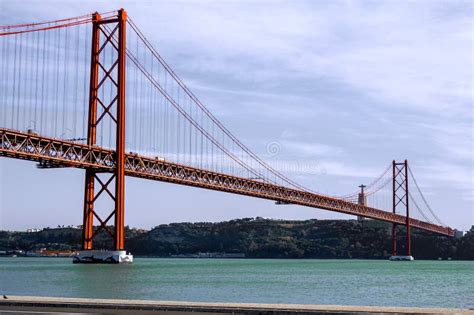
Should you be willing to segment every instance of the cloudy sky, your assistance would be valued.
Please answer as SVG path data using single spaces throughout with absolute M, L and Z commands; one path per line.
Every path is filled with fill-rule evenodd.
M 271 162 L 289 176 L 320 192 L 337 195 L 353 191 L 383 171 L 391 161 L 407 159 L 431 205 L 442 221 L 453 227 L 466 230 L 474 223 L 473 90 L 473 5 L 470 1 L 128 1 L 22 1 L 0 0 L 0 25 L 6 25 L 76 16 L 96 11 L 103 12 L 123 7 L 166 60 L 202 101 L 229 129 L 254 151 L 266 157 L 268 144 L 279 143 L 279 156 L 270 156 Z M 169 184 L 132 179 L 126 179 L 126 225 L 149 228 L 162 223 L 182 221 L 216 221 L 240 217 L 305 218 L 348 218 L 331 212 L 295 206 L 275 206 L 272 202 Z M 17 229 L 82 223 L 83 170 L 37 170 L 34 164 L 1 158 L 0 163 L 0 229 Z M 294 172 L 308 165 L 306 173 Z

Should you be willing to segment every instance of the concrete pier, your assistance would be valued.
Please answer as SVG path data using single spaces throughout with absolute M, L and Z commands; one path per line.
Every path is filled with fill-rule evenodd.
M 16 313 L 29 314 L 44 314 L 57 313 L 80 314 L 167 314 L 174 315 L 191 313 L 195 315 L 202 314 L 251 314 L 258 315 L 271 314 L 275 315 L 304 314 L 474 314 L 474 310 L 460 309 L 436 308 L 390 307 L 362 306 L 316 305 L 281 304 L 228 303 L 181 302 L 175 301 L 120 300 L 73 298 L 39 297 L 25 296 L 0 296 L 0 314 Z

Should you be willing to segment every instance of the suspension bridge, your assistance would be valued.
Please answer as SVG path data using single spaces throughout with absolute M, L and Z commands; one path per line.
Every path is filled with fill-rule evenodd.
M 266 199 L 282 204 L 300 205 L 393 223 L 393 254 L 397 256 L 396 247 L 397 226 L 406 226 L 407 240 L 407 255 L 411 256 L 410 235 L 411 227 L 449 236 L 454 236 L 454 230 L 445 225 L 431 208 L 420 188 L 407 161 L 393 161 L 380 176 L 359 191 L 342 196 L 328 196 L 311 190 L 295 182 L 261 159 L 222 124 L 192 92 L 165 61 L 126 11 L 122 9 L 117 11 L 98 13 L 52 21 L 16 25 L 0 26 L 1 100 L 0 113 L 0 156 L 36 162 L 39 169 L 80 168 L 85 170 L 82 247 L 84 251 L 93 250 L 93 239 L 103 229 L 114 239 L 114 251 L 124 251 L 125 176 L 134 177 L 191 186 Z

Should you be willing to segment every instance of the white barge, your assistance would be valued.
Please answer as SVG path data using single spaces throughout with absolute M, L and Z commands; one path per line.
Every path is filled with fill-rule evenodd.
M 81 250 L 77 254 L 73 256 L 73 263 L 81 263 L 88 264 L 86 263 L 104 264 L 108 264 L 133 263 L 133 255 L 123 250 Z
M 397 256 L 392 256 L 388 259 L 391 261 L 413 261 L 414 259 L 414 257 L 412 256 L 403 256 L 395 255 Z

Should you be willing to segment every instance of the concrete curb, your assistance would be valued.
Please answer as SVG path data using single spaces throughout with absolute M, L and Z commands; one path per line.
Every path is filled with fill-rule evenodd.
M 0 310 L 42 312 L 96 313 L 107 314 L 176 314 L 199 313 L 208 314 L 276 314 L 280 315 L 287 314 L 404 314 L 474 314 L 474 310 L 461 309 L 439 308 L 395 307 L 361 306 L 319 305 L 275 304 L 240 303 L 216 303 L 194 302 L 168 301 L 128 300 L 70 298 L 25 296 L 7 296 L 7 298 L 0 297 Z

